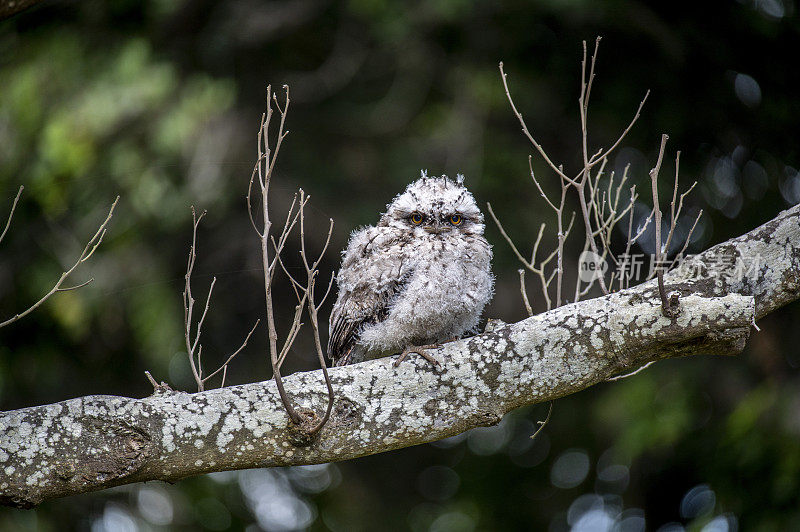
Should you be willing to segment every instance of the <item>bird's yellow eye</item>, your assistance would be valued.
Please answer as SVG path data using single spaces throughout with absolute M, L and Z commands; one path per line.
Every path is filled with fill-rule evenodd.
M 421 224 L 423 220 L 423 216 L 419 213 L 415 212 L 411 214 L 410 218 L 411 222 L 415 225 L 417 225 Z
M 454 214 L 449 217 L 449 222 L 453 225 L 457 226 L 463 223 L 463 218 L 462 216 L 458 214 Z

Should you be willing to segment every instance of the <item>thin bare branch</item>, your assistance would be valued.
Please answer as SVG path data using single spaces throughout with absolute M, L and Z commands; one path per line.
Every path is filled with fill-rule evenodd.
M 113 212 L 119 200 L 119 196 L 117 196 L 110 208 L 107 216 L 99 227 L 97 231 L 88 242 L 75 263 L 68 269 L 62 273 L 60 277 L 53 287 L 41 298 L 27 309 L 0 323 L 0 328 L 15 322 L 33 312 L 54 294 L 59 292 L 79 288 L 77 286 L 64 290 L 61 289 L 62 285 L 77 268 L 82 263 L 91 256 L 100 244 L 105 235 L 106 229 L 113 215 Z M 84 285 L 89 283 L 82 283 Z
M 580 301 L 581 293 L 581 284 L 582 282 L 580 278 L 579 272 L 578 270 L 578 275 L 576 275 L 575 289 L 574 294 L 574 298 L 573 302 L 577 302 Z M 583 248 L 581 254 L 585 253 L 589 248 L 588 239 L 585 239 Z M 577 266 L 580 268 L 580 265 Z
M 202 326 L 204 322 L 208 312 L 210 306 L 210 302 L 213 291 L 216 281 L 216 277 L 213 277 L 208 292 L 206 301 L 203 312 L 197 324 L 196 329 L 196 334 L 193 345 L 193 348 L 197 346 L 199 342 L 201 334 Z
M 192 221 L 192 237 L 187 260 L 184 288 L 182 296 L 184 307 L 184 339 L 192 373 L 199 391 L 204 391 L 204 382 L 202 378 L 202 369 L 200 355 L 203 347 L 199 343 L 203 320 L 208 309 L 216 278 L 213 279 L 209 289 L 204 313 L 196 328 L 196 336 L 192 340 L 193 315 L 195 300 L 192 293 L 191 278 L 196 260 L 197 230 L 201 220 L 206 214 L 205 210 L 197 217 L 195 208 L 191 205 Z
M 572 184 L 577 186 L 577 183 L 566 175 L 561 168 L 555 165 L 542 147 L 534 138 L 529 131 L 521 114 L 516 107 L 511 96 L 507 81 L 507 76 L 504 71 L 503 66 L 503 62 L 499 62 L 499 68 L 506 95 L 512 110 L 520 123 L 522 130 L 525 135 L 552 169 L 563 179 Z
M 592 227 L 590 214 L 589 211 L 589 205 L 584 194 L 584 188 L 585 180 L 579 184 L 577 188 L 581 210 L 583 216 L 585 232 L 586 232 L 586 243 L 593 253 L 598 256 L 600 256 L 594 236 L 594 231 Z M 609 291 L 605 283 L 604 277 L 602 274 L 597 277 L 597 280 L 604 294 L 608 294 Z M 580 277 L 578 277 L 578 281 L 580 282 Z
M 675 205 L 676 201 L 678 186 L 678 178 L 680 151 L 678 151 L 676 155 L 676 169 L 675 180 L 672 199 L 670 206 L 670 228 L 664 246 L 665 257 L 669 253 L 670 247 L 683 206 L 684 198 L 694 189 L 697 184 L 697 180 L 683 193 L 679 196 L 677 210 Z M 688 242 L 689 235 L 685 244 Z M 696 226 L 697 221 L 696 219 L 695 224 Z M 684 251 L 686 246 L 684 244 Z
M 225 382 L 227 375 L 227 373 L 228 365 L 224 365 L 223 368 L 223 373 L 221 381 L 220 388 L 224 388 L 225 386 Z
M 675 164 L 675 176 L 673 188 L 673 192 L 672 199 L 670 204 L 671 224 L 673 228 L 677 220 L 675 209 L 676 196 L 678 191 L 679 181 L 680 157 L 681 151 L 677 149 L 676 153 Z
M 662 216 L 660 208 L 657 184 L 658 175 L 660 170 L 665 150 L 666 143 L 669 137 L 665 134 L 662 134 L 658 157 L 655 167 L 650 172 L 651 184 L 653 199 L 653 204 L 655 223 L 655 242 L 656 246 L 655 253 L 655 268 L 658 281 L 659 294 L 662 302 L 662 311 L 666 317 L 673 317 L 674 313 L 667 296 L 664 285 L 662 263 L 661 265 L 662 255 L 661 226 Z
M 643 224 L 637 229 L 637 233 L 633 238 L 631 242 L 632 244 L 636 242 L 645 232 L 649 225 L 651 223 L 655 213 L 655 209 L 652 209 L 648 216 L 645 220 Z
M 590 177 L 589 174 L 591 168 L 589 164 L 590 160 L 588 153 L 588 108 L 591 89 L 594 78 L 594 74 L 596 59 L 601 38 L 598 36 L 595 43 L 595 48 L 591 58 L 591 64 L 588 82 L 586 78 L 587 60 L 587 50 L 586 41 L 583 41 L 583 55 L 581 67 L 581 93 L 579 98 L 580 116 L 581 126 L 582 150 L 584 165 L 583 179 L 579 182 L 584 182 Z
M 184 290 L 182 295 L 184 307 L 184 339 L 192 373 L 199 391 L 205 391 L 205 383 L 222 371 L 223 375 L 221 388 L 224 384 L 228 365 L 246 346 L 251 336 L 260 322 L 258 319 L 237 350 L 228 356 L 221 366 L 211 373 L 204 376 L 202 361 L 202 353 L 203 347 L 200 341 L 202 332 L 202 328 L 209 311 L 211 299 L 216 282 L 216 277 L 212 278 L 207 295 L 203 311 L 196 325 L 193 324 L 194 306 L 196 302 L 192 292 L 191 280 L 197 255 L 197 230 L 202 219 L 207 214 L 204 210 L 198 217 L 192 205 L 192 237 L 187 262 L 187 267 L 185 277 Z M 194 327 L 194 335 L 191 333 Z
M 145 370 L 145 374 L 147 378 L 151 384 L 154 388 L 154 390 L 158 388 L 158 384 L 156 380 L 154 379 L 149 371 Z
M 227 372 L 227 367 L 231 362 L 246 346 L 250 338 L 260 323 L 260 319 L 257 319 L 254 325 L 248 333 L 240 346 L 230 355 L 228 357 L 222 365 L 216 370 L 202 379 L 203 383 L 207 382 L 221 371 Z M 220 387 L 224 387 L 225 378 L 223 377 L 222 382 Z
M 630 199 L 628 205 L 628 209 L 629 217 L 625 250 L 623 255 L 625 263 L 621 263 L 615 259 L 620 274 L 617 277 L 619 290 L 627 288 L 630 282 L 630 273 L 624 269 L 633 266 L 628 263 L 631 247 L 634 243 L 632 236 L 634 209 L 635 202 L 637 198 L 636 187 L 634 184 L 630 189 Z
M 94 281 L 94 278 L 90 278 L 90 279 L 84 282 L 74 286 L 62 288 L 58 288 L 56 292 L 65 292 L 75 290 L 83 287 L 89 284 Z
M 684 254 L 690 242 L 695 229 L 703 213 L 702 208 L 698 213 L 693 224 L 688 233 L 683 245 L 681 249 L 670 264 L 671 269 L 676 263 Z
M 567 229 L 564 232 L 563 225 L 563 211 L 565 206 L 568 184 L 563 180 L 561 180 L 561 195 L 559 207 L 557 213 L 557 237 L 558 241 L 557 246 L 557 262 L 556 269 L 557 273 L 556 290 L 556 306 L 560 307 L 562 303 L 563 271 L 563 258 L 565 241 L 568 236 L 573 224 L 575 217 L 575 213 L 573 212 Z
M 306 271 L 307 283 L 305 291 L 307 295 L 307 309 L 311 324 L 317 357 L 322 371 L 328 393 L 328 401 L 326 411 L 321 420 L 308 431 L 309 435 L 313 435 L 319 432 L 329 419 L 332 411 L 334 400 L 334 392 L 331 380 L 327 370 L 319 332 L 318 311 L 318 305 L 315 300 L 316 277 L 318 273 L 318 267 L 330 243 L 334 223 L 332 219 L 329 220 L 329 228 L 323 248 L 315 261 L 310 265 L 306 255 L 304 208 L 309 199 L 308 195 L 303 202 L 304 191 L 300 189 L 301 200 L 300 207 L 301 258 Z M 323 302 L 327 294 L 327 290 L 325 295 L 322 299 Z
M 0 243 L 3 240 L 10 226 L 13 216 L 15 210 L 18 202 L 25 187 L 21 185 L 13 201 L 11 209 L 7 219 L 7 221 L 3 230 L 0 234 Z
M 528 298 L 525 280 L 525 269 L 519 269 L 518 271 L 520 279 L 520 288 L 522 299 L 529 316 L 533 316 L 533 311 L 530 303 Z
M 268 181 L 272 174 L 283 139 L 288 135 L 289 131 L 284 131 L 285 120 L 287 115 L 290 102 L 289 89 L 289 85 L 283 85 L 285 93 L 285 104 L 283 109 L 281 109 L 277 99 L 277 95 L 273 93 L 273 98 L 280 113 L 280 120 L 279 129 L 275 146 L 266 175 Z
M 259 158 L 254 167 L 249 181 L 246 199 L 248 214 L 251 224 L 255 232 L 262 238 L 262 233 L 258 228 L 253 211 L 252 198 L 252 192 L 254 180 L 257 173 L 260 169 L 264 157 L 259 157 Z M 263 129 L 263 114 L 261 127 Z M 261 129 L 260 130 L 259 134 L 260 136 Z
M 538 421 L 539 426 L 535 433 L 530 437 L 533 441 L 537 436 L 545 427 L 548 424 L 552 414 L 554 401 L 550 401 L 548 413 L 544 421 Z
M 258 135 L 258 155 L 257 172 L 260 190 L 263 228 L 259 229 L 252 219 L 260 239 L 264 280 L 265 300 L 269 357 L 273 372 L 273 377 L 282 403 L 291 421 L 296 425 L 301 425 L 303 419 L 293 405 L 283 383 L 280 368 L 292 345 L 302 324 L 300 320 L 302 309 L 308 294 L 304 293 L 300 298 L 300 303 L 296 308 L 294 318 L 282 346 L 279 351 L 272 292 L 272 284 L 276 267 L 280 264 L 283 270 L 288 273 L 280 258 L 283 248 L 305 205 L 302 197 L 298 210 L 294 212 L 297 199 L 296 194 L 288 213 L 283 228 L 276 241 L 270 234 L 272 224 L 269 212 L 268 194 L 272 176 L 282 142 L 288 132 L 284 130 L 290 101 L 288 86 L 284 85 L 285 95 L 285 104 L 281 108 L 276 94 L 272 92 L 271 86 L 267 86 L 266 112 L 263 116 Z M 273 102 L 280 115 L 280 119 L 274 149 L 270 146 L 270 134 L 269 127 L 273 111 Z M 275 249 L 275 257 L 269 258 L 270 241 Z M 301 294 L 293 283 L 296 295 Z M 291 282 L 296 283 L 295 279 L 289 275 Z
M 93 238 L 96 238 L 94 244 L 91 248 L 80 260 L 80 262 L 84 262 L 89 260 L 99 246 L 102 240 L 105 235 L 106 230 L 102 228 L 102 231 L 98 231 L 98 234 Z
M 635 114 L 629 124 L 611 147 L 605 151 L 599 152 L 589 160 L 589 165 L 593 167 L 603 158 L 607 158 L 620 144 L 635 124 L 639 118 L 643 107 L 650 93 L 649 89 L 639 104 L 639 105 Z
M 323 305 L 331 291 L 332 286 L 335 279 L 335 272 L 332 272 L 331 277 L 330 279 L 325 293 L 317 306 L 320 307 Z
M 305 286 L 295 279 L 295 278 L 288 270 L 284 263 L 280 254 L 277 254 L 277 245 L 273 237 L 272 240 L 273 248 L 276 252 L 276 258 L 282 270 L 286 276 L 290 281 L 292 287 L 298 300 L 301 298 L 300 291 L 304 290 Z
M 536 269 L 534 265 L 536 264 L 536 258 L 538 254 L 538 250 L 546 227 L 546 223 L 541 223 L 538 234 L 533 246 L 531 254 L 531 259 L 530 264 L 532 270 Z
M 504 228 L 495 214 L 492 208 L 491 203 L 487 203 L 488 212 L 497 226 L 501 233 L 503 237 L 512 249 L 512 250 L 519 260 L 529 269 L 534 269 L 533 264 L 527 261 L 521 254 L 514 243 L 510 238 L 506 232 Z M 540 232 L 541 235 L 541 229 Z
M 595 239 L 595 233 L 592 227 L 592 214 L 591 210 L 594 206 L 595 212 L 600 212 L 595 193 L 596 185 L 592 185 L 591 171 L 592 167 L 590 158 L 588 154 L 588 127 L 587 123 L 588 107 L 588 94 L 594 74 L 595 61 L 599 39 L 595 43 L 595 52 L 592 58 L 591 65 L 590 80 L 586 82 L 587 58 L 586 42 L 583 40 L 583 57 L 581 65 L 581 93 L 579 99 L 579 109 L 581 128 L 583 167 L 582 176 L 575 186 L 584 223 L 585 235 L 588 246 L 595 255 L 600 256 Z M 610 293 L 605 283 L 602 273 L 597 279 L 604 294 Z M 585 187 L 589 183 L 589 197 L 587 201 Z M 598 171 L 596 177 L 598 181 L 602 172 Z M 579 290 L 575 291 L 580 294 Z
M 645 364 L 636 370 L 632 372 L 617 376 L 606 379 L 608 381 L 615 381 L 627 378 L 635 375 L 641 372 L 647 368 L 656 361 L 650 361 Z
M 595 45 L 594 50 L 592 54 L 589 78 L 587 84 L 585 93 L 584 104 L 586 110 L 588 111 L 588 107 L 592 85 L 593 85 L 596 60 L 598 53 L 599 49 L 599 45 L 602 38 L 601 36 L 597 36 L 595 41 Z M 584 42 L 584 61 L 585 59 L 585 54 L 586 50 L 585 41 Z
M 547 203 L 554 211 L 559 212 L 559 208 L 556 207 L 549 199 L 543 190 L 540 184 L 536 178 L 534 172 L 532 165 L 532 157 L 533 156 L 529 155 L 528 159 L 530 171 L 530 175 L 532 179 L 540 193 L 540 195 L 544 198 Z M 561 183 L 564 183 L 563 178 Z

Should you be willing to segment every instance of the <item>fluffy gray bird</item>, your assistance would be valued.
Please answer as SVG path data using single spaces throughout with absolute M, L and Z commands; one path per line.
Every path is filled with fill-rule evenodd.
M 421 178 L 411 184 L 389 204 L 377 225 L 354 230 L 343 254 L 342 266 L 337 275 L 338 297 L 331 315 L 327 353 L 334 365 L 340 366 L 402 352 L 395 365 L 399 364 L 409 353 L 417 353 L 438 365 L 437 361 L 425 351 L 476 328 L 483 309 L 492 297 L 494 280 L 491 270 L 492 249 L 483 236 L 484 219 L 471 193 L 464 187 L 462 174 L 454 181 L 445 176 L 429 178 L 423 170 Z

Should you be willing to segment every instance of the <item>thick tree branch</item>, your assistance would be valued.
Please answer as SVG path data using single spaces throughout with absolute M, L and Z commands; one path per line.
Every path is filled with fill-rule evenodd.
M 196 393 L 164 392 L 142 399 L 107 396 L 91 396 L 48 405 L 0 413 L 0 502 L 27 508 L 49 499 L 129 483 L 150 480 L 174 481 L 188 476 L 221 470 L 318 463 L 353 458 L 440 439 L 479 426 L 495 424 L 512 409 L 565 396 L 654 360 L 697 354 L 731 355 L 741 352 L 754 320 L 800 297 L 800 206 L 795 206 L 756 230 L 712 248 L 663 278 L 670 291 L 681 293 L 678 317 L 663 317 L 655 281 L 595 299 L 567 305 L 511 325 L 493 323 L 482 335 L 446 344 L 436 356 L 445 362 L 441 371 L 414 360 L 395 369 L 387 358 L 329 370 L 338 397 L 329 423 L 312 439 L 291 424 L 272 381 Z M 327 402 L 327 390 L 318 371 L 294 374 L 283 380 L 299 407 L 318 413 Z M 759 267 L 741 267 L 739 260 L 758 258 Z

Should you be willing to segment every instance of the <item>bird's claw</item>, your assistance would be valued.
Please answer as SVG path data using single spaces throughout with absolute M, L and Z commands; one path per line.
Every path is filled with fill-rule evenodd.
M 407 358 L 409 354 L 414 353 L 418 354 L 431 363 L 440 368 L 441 364 L 438 360 L 428 353 L 425 349 L 432 349 L 442 347 L 438 344 L 430 344 L 432 345 L 414 346 L 408 347 L 404 349 L 398 358 L 394 361 L 393 366 L 398 367 L 401 362 Z

